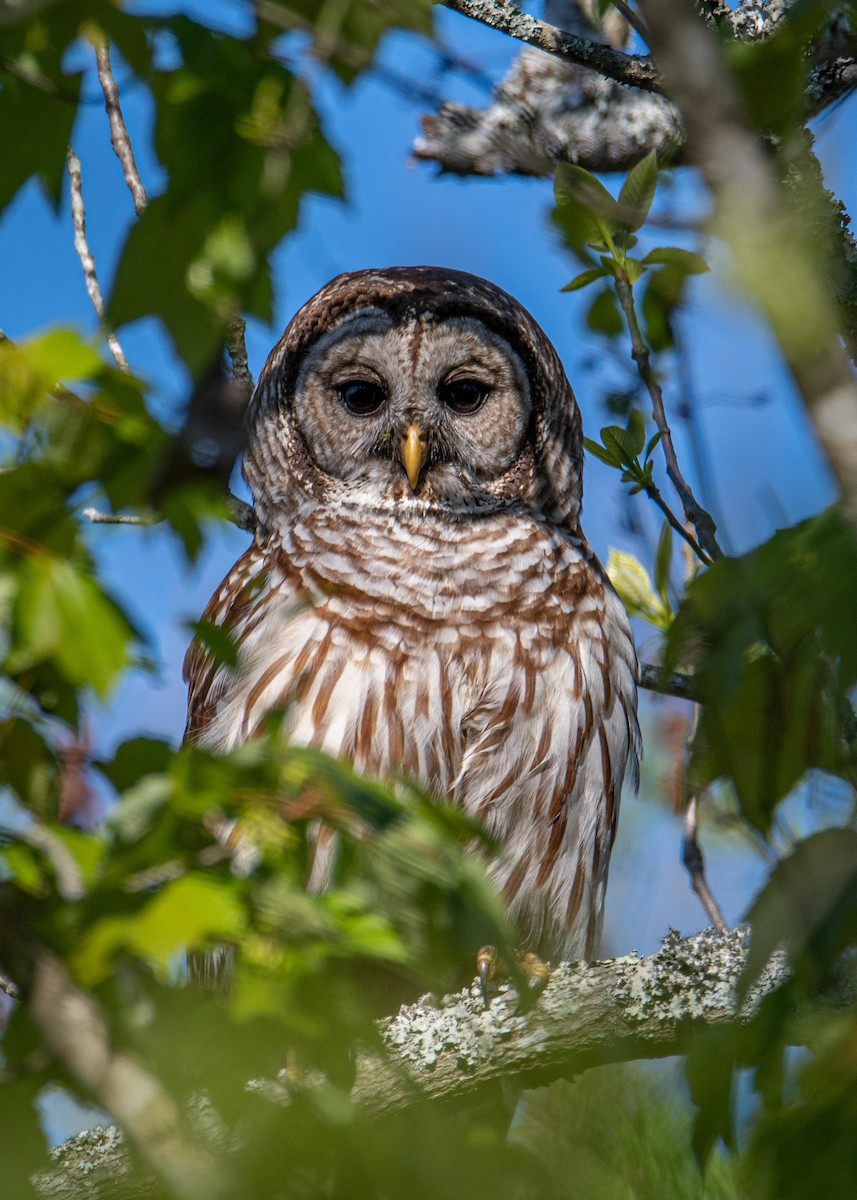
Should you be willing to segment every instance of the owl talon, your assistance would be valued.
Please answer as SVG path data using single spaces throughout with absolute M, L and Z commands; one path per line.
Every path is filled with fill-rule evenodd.
M 494 979 L 497 972 L 498 962 L 496 947 L 488 945 L 481 948 L 477 954 L 477 972 L 481 994 L 487 1007 L 488 997 L 487 984 Z
M 519 994 L 518 1011 L 524 1011 L 533 1005 L 545 987 L 550 977 L 550 968 L 539 956 L 532 952 L 516 951 L 515 956 L 516 965 L 526 984 L 526 989 Z M 495 947 L 490 945 L 481 947 L 477 955 L 477 971 L 481 993 L 484 1001 L 488 1003 L 488 984 L 496 980 L 508 978 L 510 973 L 508 967 L 500 958 Z

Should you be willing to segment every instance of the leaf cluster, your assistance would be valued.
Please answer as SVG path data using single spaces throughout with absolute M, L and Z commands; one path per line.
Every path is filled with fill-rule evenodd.
M 657 351 L 673 345 L 671 317 L 681 297 L 687 276 L 709 270 L 703 257 L 680 246 L 655 247 L 639 259 L 630 253 L 638 243 L 637 234 L 648 217 L 658 187 L 658 160 L 653 150 L 631 169 L 616 200 L 594 174 L 577 165 L 561 164 L 556 170 L 554 184 L 555 207 L 553 217 L 564 244 L 586 268 L 561 289 L 570 293 L 604 280 L 588 312 L 587 321 L 591 329 L 610 337 L 619 336 L 625 326 L 615 298 L 615 287 L 617 279 L 632 285 L 646 277 L 641 305 L 649 344 Z

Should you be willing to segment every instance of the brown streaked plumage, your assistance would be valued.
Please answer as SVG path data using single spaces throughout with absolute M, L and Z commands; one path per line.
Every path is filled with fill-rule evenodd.
M 582 442 L 579 409 L 556 352 L 532 317 L 511 297 L 483 279 L 442 268 L 418 267 L 355 272 L 335 278 L 297 313 L 268 359 L 252 401 L 245 471 L 260 524 L 258 535 L 210 601 L 204 619 L 227 626 L 240 645 L 237 667 L 218 665 L 196 644 L 187 652 L 188 737 L 224 750 L 254 736 L 271 709 L 286 709 L 291 738 L 350 759 L 359 770 L 385 779 L 408 773 L 440 797 L 450 797 L 485 822 L 503 850 L 490 867 L 520 928 L 522 946 L 553 959 L 591 957 L 597 947 L 608 866 L 624 779 L 636 780 L 641 745 L 636 713 L 636 657 L 626 614 L 580 529 Z M 324 886 L 330 842 L 318 845 L 312 885 Z

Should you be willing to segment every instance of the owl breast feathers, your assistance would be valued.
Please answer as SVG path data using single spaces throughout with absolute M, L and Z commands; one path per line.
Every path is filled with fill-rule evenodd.
M 210 601 L 204 619 L 227 627 L 240 647 L 236 667 L 215 663 L 197 643 L 184 664 L 189 683 L 188 738 L 222 751 L 255 736 L 270 710 L 285 710 L 290 738 L 352 761 L 359 770 L 382 779 L 410 775 L 439 797 L 452 799 L 484 823 L 502 849 L 490 867 L 520 930 L 521 945 L 553 960 L 593 956 L 599 937 L 608 867 L 624 777 L 637 778 L 641 742 L 636 713 L 636 656 L 627 616 L 580 528 L 582 441 L 579 409 L 556 352 L 532 317 L 511 297 L 483 279 L 448 269 L 421 267 L 363 271 L 337 276 L 297 313 L 267 361 L 251 404 L 246 471 L 260 530 Z M 319 842 L 310 887 L 324 887 L 330 852 Z

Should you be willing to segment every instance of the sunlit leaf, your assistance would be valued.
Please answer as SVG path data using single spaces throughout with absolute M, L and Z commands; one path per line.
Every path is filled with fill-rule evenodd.
M 656 192 L 658 172 L 657 156 L 655 151 L 650 151 L 630 171 L 619 193 L 618 202 L 621 222 L 627 229 L 634 230 L 638 229 L 644 224 Z

